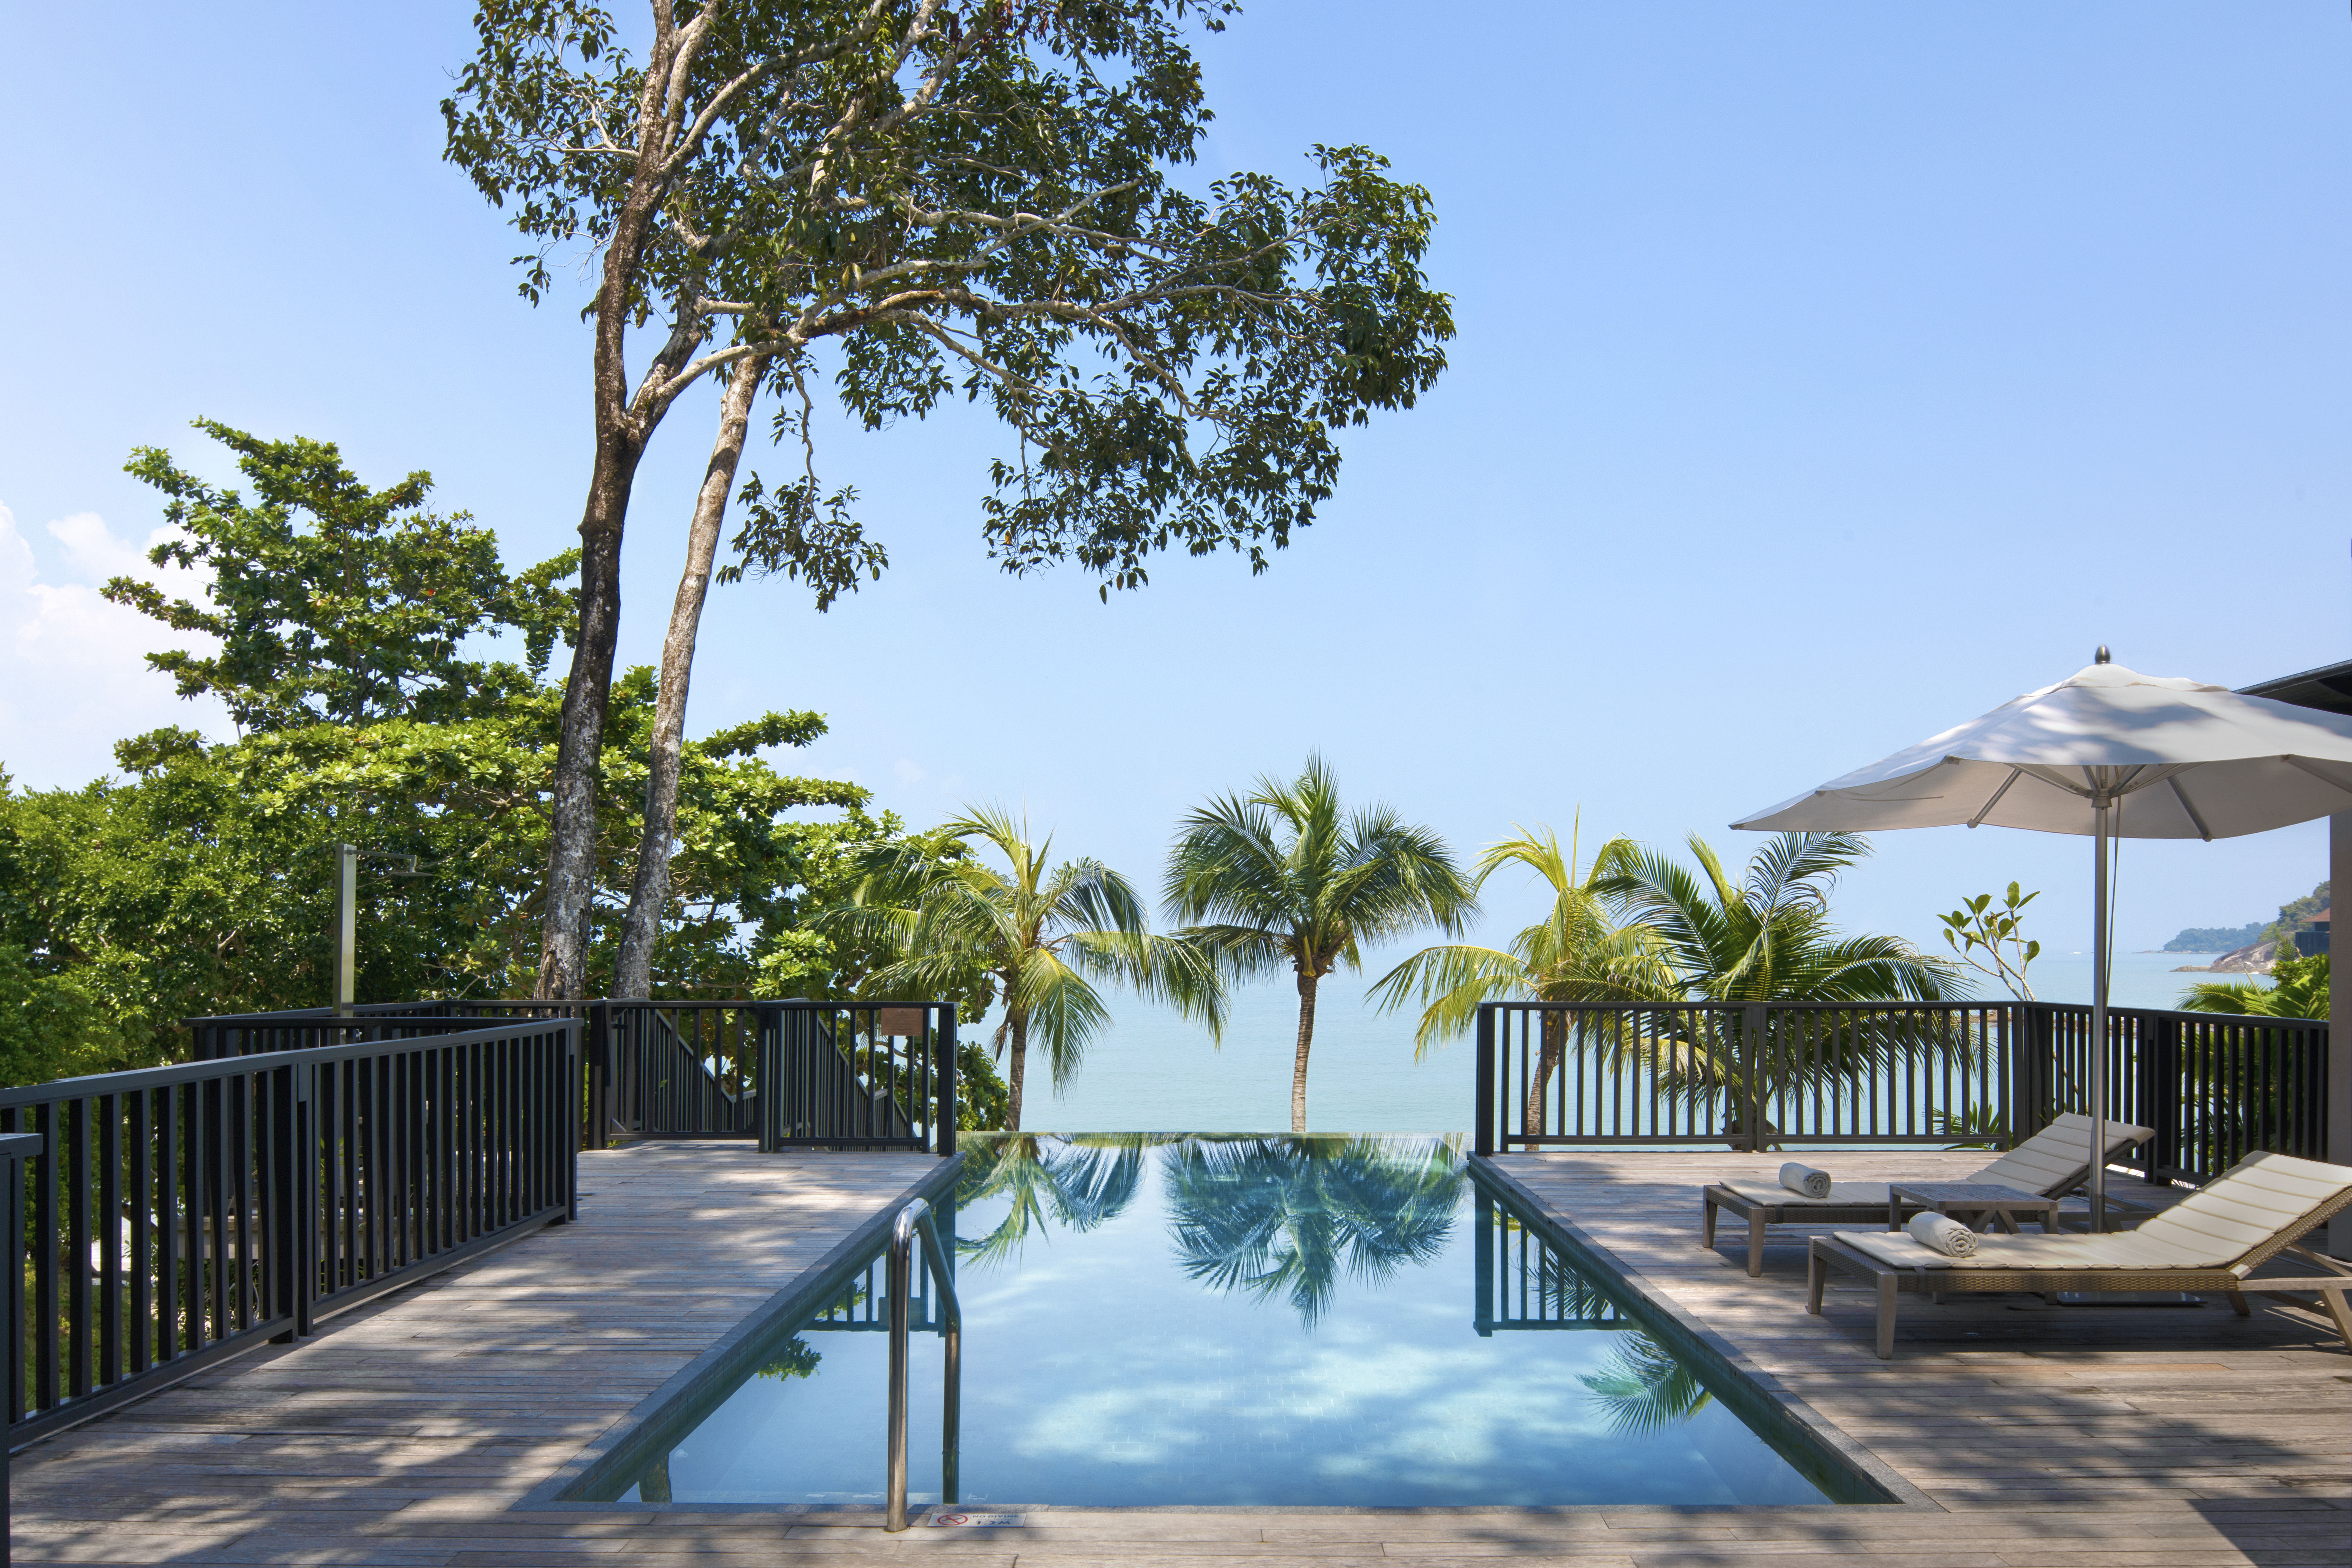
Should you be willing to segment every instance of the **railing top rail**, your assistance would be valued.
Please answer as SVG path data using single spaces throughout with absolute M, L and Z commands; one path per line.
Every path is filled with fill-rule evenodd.
M 503 1005 L 530 1005 L 534 1004 L 478 999 L 356 1005 L 345 1013 L 331 1007 L 280 1010 L 268 1012 L 194 1016 L 180 1020 L 184 1026 L 213 1026 L 276 1025 L 355 1018 L 432 1016 L 434 1009 L 445 1006 Z
M 933 1000 L 766 998 L 602 998 L 578 1005 L 659 1008 L 663 1009 L 772 1008 L 848 1011 L 912 1008 L 934 1009 L 952 1005 Z
M 372 1040 L 248 1055 L 89 1076 L 0 1089 L 0 1108 L 135 1091 L 366 1056 L 437 1049 L 510 1037 L 518 1034 L 577 1028 L 576 1019 L 514 1019 L 482 1028 L 410 1039 Z
M 1713 1000 L 1593 1002 L 1496 1001 L 1480 1004 L 1481 1009 L 1517 1013 L 1580 1013 L 1601 1014 L 1696 1012 L 1737 1013 L 1757 1006 L 1770 1012 L 1837 1012 L 1896 1013 L 1978 1012 L 2006 1008 L 2043 1011 L 2088 1017 L 2090 1004 L 1990 998 L 1977 1000 L 1859 1002 L 1788 1002 L 1742 1003 Z M 2174 1019 L 2201 1025 L 2325 1031 L 2328 1019 L 2190 1012 L 2181 1010 L 2109 1005 L 2110 1018 Z
M 1685 1000 L 1651 1001 L 1496 1001 L 1479 1004 L 1482 1008 L 1535 1012 L 1628 1012 L 1704 1011 L 1739 1012 L 1753 1007 L 1789 1011 L 1851 1011 L 1876 1013 L 1915 1011 L 1980 1011 L 2014 1006 L 2048 1005 L 2043 1004 L 2023 1004 L 2010 998 L 1966 999 L 1937 1001 L 1865 1001 L 1862 1002 L 1796 1001 L 1744 1002 L 1696 998 Z
M 2182 1010 L 2121 1006 L 2111 1004 L 2106 1009 L 2111 1018 L 2169 1018 L 2209 1025 L 2314 1030 L 2326 1030 L 2328 1019 L 2287 1016 L 2193 1012 Z M 2036 1001 L 2024 1005 L 2087 1018 L 2092 1011 L 2090 1004 Z
M 774 1008 L 817 1010 L 935 1009 L 950 1005 L 934 1000 L 766 998 L 594 998 L 573 1002 L 543 1001 L 525 998 L 457 998 L 435 1001 L 356 1005 L 347 1013 L 326 1007 L 184 1017 L 182 1026 L 263 1026 L 383 1018 L 432 1018 L 442 1016 L 436 1009 L 488 1009 L 571 1012 L 594 1005 L 645 1007 L 677 1010 Z M 470 1016 L 459 1010 L 445 1016 L 461 1018 Z

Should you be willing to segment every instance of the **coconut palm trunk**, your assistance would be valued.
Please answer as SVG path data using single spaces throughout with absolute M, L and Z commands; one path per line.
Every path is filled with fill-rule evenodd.
M 1007 1016 L 1009 1058 L 1007 1070 L 1008 1100 L 1007 1131 L 1017 1132 L 1022 1130 L 1026 1048 L 1029 1020 L 1025 1012 L 1015 1012 Z
M 1300 1000 L 1291 1099 L 1291 1132 L 1303 1135 L 1307 1130 L 1307 1095 L 1309 1058 L 1314 1027 L 1318 979 L 1309 969 L 1302 968 L 1297 973 L 1297 985 Z
M 1549 1131 L 1546 1118 L 1549 1084 L 1563 1060 L 1567 1017 L 1561 1011 L 1546 1011 L 1540 1015 L 1540 1046 L 1538 1058 L 1525 1106 L 1522 1125 L 1527 1132 L 1539 1136 Z
M 1360 971 L 1362 942 L 1388 939 L 1427 924 L 1454 931 L 1475 910 L 1474 892 L 1441 837 L 1380 805 L 1343 812 L 1336 781 L 1319 758 L 1312 756 L 1296 781 L 1259 778 L 1253 794 L 1217 798 L 1184 818 L 1169 861 L 1165 897 L 1171 918 L 1192 923 L 1178 933 L 1233 981 L 1270 980 L 1286 968 L 1294 973 L 1300 1001 L 1291 1104 L 1293 1134 L 1306 1132 L 1307 1081 L 1318 982 L 1341 964 Z
M 1194 946 L 1150 933 L 1142 900 L 1123 877 L 1090 858 L 1053 864 L 1050 840 L 1033 841 L 1026 825 L 998 808 L 980 806 L 943 826 L 938 836 L 893 851 L 861 885 L 857 905 L 828 919 L 839 930 L 886 937 L 900 956 L 869 978 L 867 994 L 955 994 L 975 986 L 1005 1008 L 996 1044 L 1011 1051 L 1007 1072 L 1007 1131 L 1022 1130 L 1028 1048 L 1033 1026 L 1055 1085 L 1065 1085 L 1078 1068 L 1089 1045 L 1109 1023 L 1109 1014 L 1089 977 L 1118 982 L 1202 1020 L 1215 1036 L 1223 1027 L 1224 993 L 1213 963 Z M 1006 863 L 1001 871 L 968 851 L 992 850 Z

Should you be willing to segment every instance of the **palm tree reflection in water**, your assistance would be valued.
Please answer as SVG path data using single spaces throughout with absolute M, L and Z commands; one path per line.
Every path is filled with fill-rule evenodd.
M 1648 1436 L 1687 1420 L 1710 1403 L 1711 1396 L 1692 1370 L 1646 1335 L 1634 1331 L 1612 1351 L 1608 1364 L 1601 1373 L 1581 1375 L 1579 1380 L 1591 1391 L 1589 1403 L 1603 1416 L 1612 1433 L 1628 1436 Z
M 1009 1197 L 1010 1212 L 985 1236 L 955 1241 L 957 1258 L 984 1266 L 1000 1263 L 1016 1255 L 1034 1229 L 1045 1231 L 1048 1219 L 1079 1235 L 1116 1218 L 1131 1204 L 1140 1189 L 1146 1147 L 1170 1140 L 1163 1134 L 1077 1134 L 1062 1137 L 1009 1134 L 968 1138 L 965 1170 L 958 1184 L 958 1207 L 988 1198 Z
M 1407 1264 L 1427 1264 L 1444 1249 L 1466 1178 L 1458 1150 L 1449 1142 L 1268 1135 L 1226 1139 L 1188 1138 L 1163 1156 L 1173 1238 L 1187 1275 L 1223 1290 L 1243 1290 L 1262 1300 L 1283 1295 L 1310 1329 L 1320 1318 L 1342 1273 L 1370 1285 L 1384 1281 Z
M 1241 1291 L 1262 1301 L 1283 1297 L 1309 1330 L 1324 1316 L 1342 1277 L 1376 1286 L 1407 1267 L 1432 1263 L 1444 1248 L 1469 1182 L 1458 1147 L 1449 1141 L 1297 1135 L 1008 1134 L 971 1139 L 957 1207 L 996 1197 L 1008 1200 L 1008 1212 L 986 1235 L 955 1241 L 958 1260 L 986 1268 L 1013 1260 L 1033 1234 L 1047 1240 L 1055 1226 L 1081 1235 L 1120 1216 L 1140 1194 L 1148 1150 L 1159 1148 L 1177 1258 L 1189 1278 L 1220 1291 Z M 1600 1370 L 1578 1377 L 1612 1432 L 1627 1437 L 1653 1434 L 1690 1419 L 1712 1398 L 1691 1368 L 1634 1326 L 1605 1291 L 1492 1201 L 1480 1202 L 1475 1218 L 1503 1243 L 1506 1272 L 1517 1253 L 1528 1326 L 1612 1330 L 1618 1340 Z

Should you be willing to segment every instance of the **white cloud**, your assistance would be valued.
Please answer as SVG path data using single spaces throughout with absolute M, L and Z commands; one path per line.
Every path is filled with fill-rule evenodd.
M 163 585 L 173 596 L 190 596 L 202 584 L 194 574 L 153 567 L 144 552 L 169 531 L 158 529 L 143 545 L 117 538 L 97 513 L 78 513 L 47 526 L 63 559 L 47 581 L 33 547 L 5 504 L 0 506 L 0 653 L 6 671 L 0 682 L 0 762 L 20 789 L 78 785 L 111 770 L 114 742 L 166 724 L 189 726 L 223 740 L 235 732 L 223 707 L 215 700 L 183 701 L 174 696 L 173 681 L 145 666 L 144 654 L 170 646 L 198 647 L 205 639 L 176 636 L 137 612 L 104 600 L 100 590 L 109 578 L 127 574 Z

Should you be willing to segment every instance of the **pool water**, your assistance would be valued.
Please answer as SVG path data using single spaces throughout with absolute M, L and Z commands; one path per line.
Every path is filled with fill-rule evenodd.
M 1643 1308 L 1619 1282 L 1580 1273 L 1469 1174 L 1454 1142 L 1429 1138 L 1155 1135 L 972 1136 L 952 1200 L 935 1202 L 963 1312 L 956 1503 L 966 1505 L 1449 1506 L 1616 1503 L 1817 1503 L 1832 1500 L 1643 1327 Z M 617 1495 L 628 1502 L 877 1504 L 881 1500 L 887 1341 L 879 1258 L 856 1268 L 826 1308 L 772 1342 L 758 1368 Z M 918 1278 L 909 1397 L 909 1499 L 940 1501 L 943 1353 L 933 1289 Z

